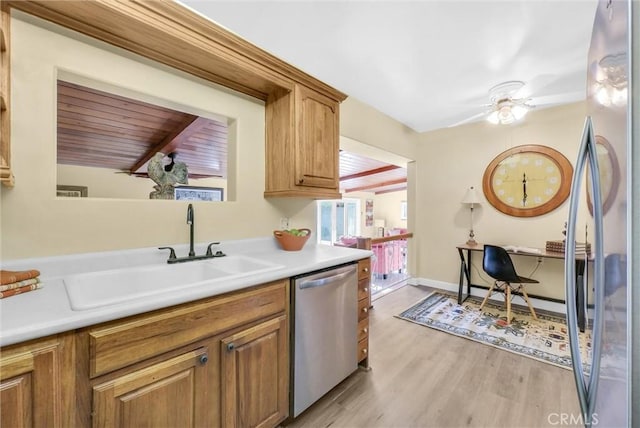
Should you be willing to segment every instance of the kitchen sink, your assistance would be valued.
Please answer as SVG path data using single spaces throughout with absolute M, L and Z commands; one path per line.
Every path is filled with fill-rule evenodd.
M 217 283 L 251 275 L 269 272 L 283 268 L 283 266 L 264 261 L 259 259 L 238 255 L 234 255 L 178 264 L 149 265 L 91 272 L 72 275 L 63 278 L 72 309 L 78 311 L 98 308 L 125 302 L 131 300 L 189 288 Z

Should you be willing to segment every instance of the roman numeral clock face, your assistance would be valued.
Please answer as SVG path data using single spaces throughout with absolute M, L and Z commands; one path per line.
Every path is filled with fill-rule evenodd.
M 545 214 L 555 209 L 565 201 L 569 194 L 573 169 L 569 161 L 559 152 L 549 147 L 537 145 L 523 145 L 507 150 L 496 157 L 489 165 L 485 171 L 483 179 L 483 191 L 489 202 L 497 209 L 506 214 L 519 217 L 531 217 Z

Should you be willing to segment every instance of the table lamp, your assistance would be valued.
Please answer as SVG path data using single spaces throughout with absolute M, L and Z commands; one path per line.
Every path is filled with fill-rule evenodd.
M 473 223 L 473 215 L 474 205 L 480 203 L 478 196 L 473 186 L 471 186 L 467 191 L 463 198 L 461 202 L 463 204 L 468 204 L 470 208 L 470 228 L 469 239 L 465 244 L 472 246 L 478 245 L 474 238 Z

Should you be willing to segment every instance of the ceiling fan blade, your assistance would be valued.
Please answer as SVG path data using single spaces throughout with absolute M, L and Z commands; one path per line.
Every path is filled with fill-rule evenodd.
M 450 129 L 450 127 L 454 127 L 468 123 L 475 121 L 485 116 L 486 116 L 487 112 L 482 112 L 455 123 L 448 126 Z
M 561 94 L 552 95 L 536 97 L 531 98 L 528 103 L 534 106 L 542 106 L 551 105 L 566 104 L 584 100 L 586 99 L 586 93 L 583 91 L 579 91 L 577 92 L 573 92 Z

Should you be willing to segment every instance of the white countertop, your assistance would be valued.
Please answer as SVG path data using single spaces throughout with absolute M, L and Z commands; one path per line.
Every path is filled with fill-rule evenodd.
M 227 281 L 200 284 L 196 287 L 188 287 L 183 290 L 164 292 L 158 294 L 98 308 L 78 311 L 72 309 L 64 282 L 66 276 L 82 273 L 129 267 L 159 264 L 165 265 L 169 251 L 160 251 L 155 247 L 138 249 L 19 260 L 3 262 L 2 269 L 9 270 L 38 269 L 43 288 L 0 300 L 0 347 L 53 334 L 213 296 L 358 260 L 372 256 L 372 251 L 307 243 L 301 251 L 291 252 L 281 250 L 272 237 L 223 242 L 214 247 L 214 251 L 219 249 L 228 255 L 244 255 L 284 266 L 276 270 L 231 279 Z M 178 258 L 188 253 L 188 245 L 174 245 Z M 196 248 L 196 255 L 204 254 L 207 244 L 198 244 Z M 198 260 L 185 263 L 200 263 Z

